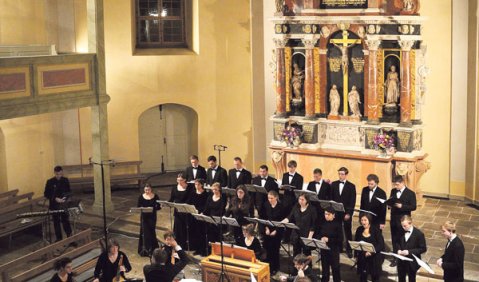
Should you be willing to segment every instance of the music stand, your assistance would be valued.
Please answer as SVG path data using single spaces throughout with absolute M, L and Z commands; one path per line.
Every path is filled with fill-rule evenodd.
M 218 225 L 215 220 L 211 217 L 200 214 L 194 213 L 196 214 L 192 214 L 195 219 L 199 221 L 216 225 Z M 206 252 L 204 253 L 208 254 L 208 234 L 207 230 L 205 230 L 206 240 L 206 245 L 205 243 L 206 248 Z M 206 226 L 205 224 L 204 226 Z
M 283 191 L 283 195 L 285 191 L 291 191 L 296 190 L 296 187 L 288 184 L 281 184 L 279 187 L 279 191 Z
M 178 213 L 193 214 L 197 214 L 198 212 L 194 205 L 185 204 L 183 203 L 175 203 L 173 206 L 175 207 Z M 189 227 L 188 218 L 186 219 L 187 235 L 187 246 L 189 252 L 190 250 L 189 231 Z
M 142 234 L 142 249 L 139 254 L 141 256 L 148 256 L 149 254 L 147 249 L 146 251 L 145 242 L 145 231 L 143 219 L 143 213 L 153 213 L 153 207 L 133 207 L 131 208 L 130 209 L 130 213 L 140 213 L 140 219 Z
M 228 277 L 225 272 L 224 262 L 223 243 L 223 227 L 224 223 L 226 225 L 239 226 L 238 222 L 233 218 L 227 218 L 223 216 L 221 217 L 215 216 L 211 216 L 212 220 L 213 218 L 217 224 L 220 228 L 220 240 L 221 260 L 221 272 L 219 277 L 218 280 L 219 281 L 223 282 L 224 280 L 229 281 L 231 280 Z M 230 219 L 229 221 L 226 219 Z M 235 189 L 230 189 L 233 190 Z
M 250 184 L 246 184 L 245 186 L 248 191 L 254 193 L 268 194 L 268 191 L 263 187 L 258 185 Z
M 173 226 L 172 211 L 173 208 L 175 203 L 169 202 L 167 201 L 157 200 L 157 204 L 158 203 L 162 206 L 160 207 L 165 207 L 169 208 L 170 222 L 170 229 L 173 230 Z
M 354 211 L 358 211 L 356 212 L 371 214 L 372 216 L 376 216 L 378 215 L 370 211 L 362 209 L 354 209 Z
M 274 221 L 268 221 L 274 226 L 272 227 L 288 229 L 299 230 L 300 228 L 293 223 L 286 223 Z M 288 250 L 284 247 L 282 243 L 281 242 L 281 246 L 286 253 L 287 253 L 289 258 L 292 259 L 293 259 L 290 248 L 291 248 L 291 244 L 288 244 Z M 288 268 L 290 273 L 292 272 L 292 264 L 290 263 Z
M 231 196 L 235 196 L 236 194 L 236 190 L 228 187 L 222 187 L 221 190 L 222 194 L 224 194 L 229 197 Z
M 350 246 L 352 250 L 361 251 L 365 252 L 376 253 L 376 251 L 373 244 L 362 241 L 348 241 Z
M 329 207 L 331 207 L 337 212 L 345 212 L 344 207 L 345 206 L 341 203 L 336 202 L 331 200 L 318 200 L 323 210 Z
M 294 190 L 294 192 L 297 199 L 301 194 L 305 194 L 309 201 L 312 202 L 318 202 L 320 201 L 316 193 L 308 190 Z
M 319 249 L 330 250 L 330 249 L 325 242 L 313 238 L 313 239 L 306 238 L 304 237 L 299 238 L 302 240 L 305 246 L 312 247 L 316 249 Z

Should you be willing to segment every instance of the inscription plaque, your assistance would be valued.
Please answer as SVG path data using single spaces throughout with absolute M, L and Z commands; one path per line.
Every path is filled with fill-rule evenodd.
M 320 9 L 364 9 L 368 8 L 368 1 L 366 0 L 320 0 Z

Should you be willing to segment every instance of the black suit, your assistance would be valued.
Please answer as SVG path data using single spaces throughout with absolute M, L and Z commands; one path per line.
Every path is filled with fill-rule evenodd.
M 315 192 L 317 195 L 319 200 L 331 200 L 331 188 L 330 184 L 324 181 L 324 179 L 323 179 L 320 186 L 319 187 L 319 191 L 318 191 L 316 183 L 318 182 L 314 181 L 309 182 L 308 187 L 307 185 L 307 190 Z M 318 223 L 316 224 L 317 228 L 316 232 L 314 233 L 318 234 L 319 230 L 320 227 L 325 220 L 324 214 L 324 210 L 323 210 L 318 202 L 313 202 L 312 204 L 316 207 L 318 215 L 317 217 Z
M 441 256 L 442 260 L 442 267 L 444 271 L 444 275 L 443 277 L 445 282 L 464 282 L 464 263 L 465 249 L 463 243 L 459 237 L 455 237 L 449 244 L 446 248 L 443 256 Z
M 283 174 L 282 181 L 282 185 L 290 185 L 295 187 L 294 190 L 301 190 L 303 185 L 303 176 L 296 172 L 292 178 L 290 183 L 289 178 L 289 172 L 287 172 Z M 294 191 L 290 190 L 285 190 L 284 193 L 280 199 L 282 201 L 284 209 L 288 212 L 292 211 L 293 208 L 297 202 Z M 284 237 L 285 241 L 289 241 L 291 233 L 291 229 L 287 228 L 284 234 Z
M 228 184 L 228 180 L 227 171 L 223 168 L 219 166 L 217 166 L 214 177 L 213 176 L 213 169 L 209 168 L 207 170 L 206 184 L 210 185 L 210 186 L 214 183 L 219 182 L 221 185 L 221 187 L 226 187 Z
M 66 208 L 66 203 L 59 203 L 55 201 L 56 197 L 61 199 L 65 197 L 68 198 L 71 194 L 70 184 L 68 178 L 62 176 L 59 180 L 55 177 L 48 179 L 46 183 L 44 193 L 44 197 L 49 200 L 49 210 L 58 210 Z M 72 232 L 71 226 L 69 220 L 69 213 L 58 213 L 52 215 L 54 226 L 56 241 L 62 240 L 62 235 L 61 224 L 68 238 L 71 236 Z
M 228 179 L 228 187 L 234 189 L 235 189 L 240 185 L 251 184 L 252 178 L 252 173 L 247 170 L 243 168 L 240 172 L 238 178 L 237 175 L 237 170 L 235 169 L 231 169 L 229 170 Z
M 365 210 L 372 212 L 376 214 L 376 216 L 372 216 L 372 221 L 371 225 L 375 225 L 379 229 L 379 224 L 385 224 L 386 212 L 386 205 L 380 202 L 377 198 L 380 198 L 386 200 L 387 198 L 385 191 L 379 187 L 376 187 L 373 193 L 371 200 L 370 199 L 370 191 L 369 187 L 364 187 L 361 194 L 361 200 L 360 209 Z
M 192 181 L 197 179 L 201 179 L 206 180 L 207 176 L 205 168 L 200 165 L 198 165 L 196 173 L 196 178 L 194 174 L 193 167 L 191 166 L 187 167 L 185 171 L 185 177 L 187 181 Z
M 260 218 L 264 218 L 264 207 L 265 203 L 267 200 L 267 195 L 260 193 L 255 193 L 254 198 L 254 202 Z M 273 190 L 277 192 L 279 191 L 278 186 L 278 185 L 275 178 L 268 176 L 267 175 L 266 180 L 264 187 L 265 188 L 267 192 L 269 192 Z M 261 176 L 257 176 L 252 179 L 252 184 L 260 186 L 262 186 L 262 180 Z
M 418 229 L 414 227 L 410 236 L 406 242 L 405 234 L 401 237 L 396 245 L 396 250 L 408 250 L 410 255 L 406 256 L 414 260 L 412 262 L 399 260 L 397 266 L 398 272 L 399 282 L 406 282 L 406 274 L 408 277 L 408 281 L 412 282 L 416 281 L 416 273 L 420 267 L 412 255 L 414 255 L 420 259 L 421 258 L 421 254 L 426 252 L 427 250 L 426 242 L 424 234 Z
M 332 196 L 332 200 L 343 204 L 345 212 L 337 212 L 335 219 L 342 221 L 343 225 L 344 233 L 346 237 L 346 242 L 348 242 L 348 240 L 352 240 L 352 219 L 354 211 L 356 200 L 356 189 L 354 184 L 346 180 L 341 194 L 340 193 L 340 180 L 335 181 L 331 184 Z M 345 214 L 351 215 L 348 221 L 344 219 Z M 349 251 L 351 250 L 349 245 L 350 244 L 346 243 L 346 249 Z
M 391 216 L 390 220 L 391 230 L 391 234 L 393 249 L 394 252 L 397 252 L 397 249 L 395 249 L 399 240 L 404 233 L 400 220 L 402 216 L 407 215 L 411 216 L 411 211 L 416 210 L 416 196 L 413 190 L 408 189 L 410 188 L 405 187 L 399 198 L 397 196 L 397 192 L 400 191 L 395 188 L 391 190 L 390 198 L 396 199 L 400 199 L 399 200 L 403 207 L 399 208 L 392 206 L 391 209 Z
M 177 252 L 180 258 L 174 265 L 170 264 L 166 265 L 154 264 L 144 266 L 143 270 L 146 282 L 171 282 L 174 278 L 187 264 L 188 259 L 186 254 L 182 249 Z

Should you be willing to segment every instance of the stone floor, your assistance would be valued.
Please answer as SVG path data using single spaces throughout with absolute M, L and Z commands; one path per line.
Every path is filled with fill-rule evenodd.
M 442 271 L 435 264 L 437 258 L 443 254 L 446 241 L 440 233 L 440 226 L 446 220 L 453 220 L 457 226 L 457 231 L 464 243 L 466 248 L 465 267 L 465 277 L 467 281 L 478 281 L 479 273 L 479 210 L 466 205 L 459 201 L 427 198 L 421 201 L 417 211 L 413 213 L 414 224 L 425 233 L 427 242 L 428 250 L 423 259 L 434 269 L 435 274 L 431 275 L 420 269 L 417 281 L 441 281 Z M 112 191 L 112 199 L 116 209 L 107 215 L 107 222 L 110 236 L 117 238 L 122 246 L 122 250 L 128 255 L 133 266 L 133 270 L 128 277 L 142 277 L 142 266 L 150 262 L 148 258 L 144 258 L 137 255 L 139 224 L 139 215 L 129 213 L 129 208 L 135 206 L 140 193 L 137 188 L 132 188 Z M 0 242 L 0 264 L 28 253 L 42 246 L 41 238 L 38 232 L 34 233 L 18 234 L 9 249 L 5 239 Z M 92 211 L 93 193 L 78 192 L 74 197 L 81 198 L 86 212 L 77 220 L 76 228 L 79 230 L 91 227 L 95 238 L 101 237 L 103 230 L 103 219 Z M 151 178 L 150 181 L 161 199 L 169 199 L 170 188 L 175 182 L 175 174 L 167 174 Z M 355 270 L 352 266 L 354 262 L 342 254 L 341 261 L 342 281 L 358 281 Z M 157 231 L 158 237 L 162 239 L 162 233 L 171 227 L 169 212 L 166 208 L 159 212 Z M 185 268 L 186 277 L 201 280 L 201 275 L 199 263 L 202 257 L 194 257 L 193 262 Z M 389 268 L 389 261 L 386 260 L 383 266 L 384 275 L 382 281 L 397 281 L 397 276 L 396 268 Z M 286 252 L 282 251 L 281 272 L 288 273 L 291 262 Z M 384 235 L 387 246 L 391 245 L 389 229 L 387 225 Z M 319 269 L 319 263 L 312 268 Z M 352 230 L 358 226 L 357 222 Z

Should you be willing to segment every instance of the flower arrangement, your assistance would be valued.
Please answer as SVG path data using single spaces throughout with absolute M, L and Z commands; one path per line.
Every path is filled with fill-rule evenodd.
M 389 151 L 394 148 L 394 137 L 391 135 L 380 132 L 381 133 L 376 134 L 373 139 L 374 147 L 377 150 L 381 151 L 382 153 L 386 153 L 386 151 Z
M 283 129 L 282 136 L 282 140 L 286 142 L 287 145 L 291 147 L 295 146 L 299 146 L 301 143 L 302 132 L 298 126 L 295 126 L 290 124 L 290 125 Z

